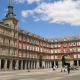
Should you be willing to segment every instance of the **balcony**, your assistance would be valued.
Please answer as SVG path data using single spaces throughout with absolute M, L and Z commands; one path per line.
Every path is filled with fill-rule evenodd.
M 9 33 L 0 32 L 0 35 L 6 37 L 12 38 L 12 35 Z

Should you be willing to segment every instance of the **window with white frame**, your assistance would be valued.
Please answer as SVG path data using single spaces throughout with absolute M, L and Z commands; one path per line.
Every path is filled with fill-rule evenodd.
M 51 59 L 54 59 L 54 57 L 55 56 L 51 55 Z
M 74 56 L 75 59 L 77 57 L 75 53 Z
M 58 57 L 59 56 L 55 55 L 55 59 L 58 59 Z
M 65 47 L 64 49 L 64 53 L 68 52 L 67 51 Z
M 53 44 L 51 44 L 51 48 L 53 48 Z
M 70 52 L 72 52 L 72 48 L 70 48 Z
M 78 52 L 80 52 L 80 47 L 78 47 Z
M 58 49 L 58 53 L 60 53 L 60 49 Z
M 40 48 L 41 53 L 42 52 L 42 48 Z
M 57 47 L 57 44 L 55 44 L 55 47 Z
M 73 46 L 76 46 L 76 42 L 73 42 Z
M 52 48 L 51 53 L 53 53 L 53 49 Z
M 27 45 L 27 49 L 29 49 L 29 45 Z
M 58 43 L 58 47 L 60 47 L 60 43 Z
M 35 47 L 36 52 L 37 51 L 37 47 Z
M 64 37 L 64 41 L 67 41 L 66 37 L 65 39 Z
M 25 43 L 23 46 L 23 49 L 26 49 Z
M 22 48 L 22 44 L 20 42 L 19 44 L 19 48 L 21 49 Z
M 78 54 L 78 58 L 80 58 L 80 54 Z
M 77 42 L 77 46 L 80 46 L 80 42 Z
M 70 46 L 74 45 L 72 44 L 74 43 L 70 42 Z
M 66 47 L 66 45 L 68 44 L 64 43 L 64 47 Z
M 57 50 L 55 50 L 55 53 L 57 53 Z

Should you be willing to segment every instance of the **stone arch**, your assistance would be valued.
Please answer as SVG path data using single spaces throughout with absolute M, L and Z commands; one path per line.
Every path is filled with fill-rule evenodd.
M 4 69 L 5 60 L 3 58 L 1 61 L 1 69 Z
M 11 68 L 10 67 L 10 60 L 7 60 L 7 69 Z
M 20 71 L 21 69 L 21 61 L 20 59 L 18 65 L 20 66 L 18 67 Z
M 12 62 L 12 68 L 15 69 L 16 65 L 16 61 L 14 59 Z
M 64 67 L 64 65 L 70 65 L 70 56 L 68 54 L 64 54 L 63 56 L 62 54 L 62 67 Z
M 42 57 L 43 59 L 42 55 L 42 53 L 39 57 L 39 67 L 42 68 Z

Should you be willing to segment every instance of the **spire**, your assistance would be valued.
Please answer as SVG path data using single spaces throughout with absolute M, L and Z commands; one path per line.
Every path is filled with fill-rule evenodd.
M 9 0 L 9 6 L 12 6 L 12 0 Z
M 16 18 L 16 16 L 13 12 L 12 0 L 9 0 L 8 11 L 8 12 L 6 15 L 7 20 L 9 18 Z

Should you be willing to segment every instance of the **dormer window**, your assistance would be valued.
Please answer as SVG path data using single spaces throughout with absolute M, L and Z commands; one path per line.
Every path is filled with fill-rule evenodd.
M 65 39 L 64 37 L 64 41 L 67 41 L 66 37 Z
M 56 38 L 55 42 L 59 41 L 57 40 Z

